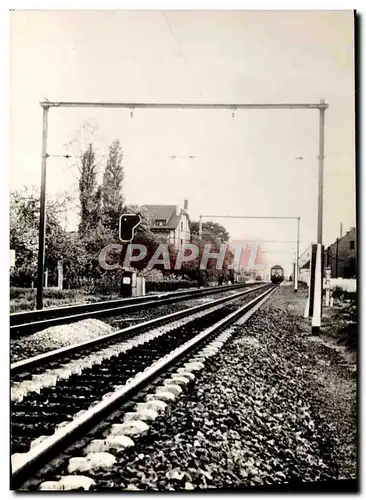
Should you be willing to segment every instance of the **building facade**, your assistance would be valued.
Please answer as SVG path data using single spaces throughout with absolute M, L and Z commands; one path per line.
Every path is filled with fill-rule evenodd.
M 151 220 L 150 230 L 155 234 L 170 243 L 176 248 L 179 249 L 184 244 L 190 242 L 191 238 L 189 224 L 190 220 L 188 212 L 188 201 L 184 199 L 184 208 L 182 209 L 177 205 L 144 205 L 144 207 L 147 211 Z
M 356 278 L 357 251 L 356 236 L 356 231 L 355 227 L 351 227 L 349 231 L 343 236 L 339 238 L 325 250 L 325 262 L 326 266 L 331 268 L 331 278 Z
M 331 278 L 340 278 L 349 279 L 356 278 L 357 272 L 357 249 L 356 228 L 352 226 L 347 233 L 338 239 L 324 250 L 324 273 L 326 267 L 331 268 Z M 300 269 L 299 280 L 308 282 L 310 275 L 310 266 L 311 244 L 300 257 L 299 261 Z

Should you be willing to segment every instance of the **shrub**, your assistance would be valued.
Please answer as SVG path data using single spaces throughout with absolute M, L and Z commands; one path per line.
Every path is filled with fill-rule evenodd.
M 56 289 L 48 288 L 43 290 L 43 298 L 53 298 L 57 299 L 68 298 L 73 298 L 78 292 L 75 290 L 62 290 Z M 33 300 L 36 296 L 36 289 L 28 288 L 14 287 L 10 287 L 10 299 L 24 298 L 28 300 Z
M 94 288 L 91 293 L 94 293 L 104 295 L 110 295 L 115 293 L 119 293 L 121 285 L 121 276 L 114 274 L 105 274 L 102 278 L 96 281 Z
M 351 292 L 343 290 L 341 287 L 336 286 L 333 290 L 332 293 L 332 297 L 341 301 L 347 301 L 356 302 L 357 300 L 357 292 Z
M 16 299 L 22 297 L 29 296 L 27 295 L 34 297 L 36 296 L 36 289 L 29 288 L 15 287 L 10 287 L 10 299 Z
M 66 298 L 73 299 L 78 292 L 79 291 L 73 289 L 69 290 L 63 290 L 48 288 L 49 289 L 44 289 L 43 293 L 43 297 L 45 298 L 60 299 Z
M 20 312 L 31 310 L 35 309 L 35 303 L 26 301 L 27 300 L 22 300 L 11 304 L 9 310 L 10 314 Z
M 161 282 L 165 279 L 161 270 L 154 269 L 148 270 L 149 269 L 145 269 L 141 271 L 140 270 L 139 276 L 141 276 L 145 278 L 146 282 Z

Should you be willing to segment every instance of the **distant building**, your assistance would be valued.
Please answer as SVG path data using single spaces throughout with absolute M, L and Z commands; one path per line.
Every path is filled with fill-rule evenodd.
M 356 242 L 356 231 L 355 227 L 351 227 L 347 233 L 332 244 L 325 250 L 325 262 L 326 266 L 331 268 L 331 278 L 356 278 L 357 247 Z
M 348 232 L 326 248 L 324 254 L 324 267 L 331 267 L 331 278 L 343 278 L 347 279 L 352 278 L 356 278 L 357 270 L 357 252 L 356 231 L 355 227 L 351 227 Z M 299 259 L 300 269 L 300 275 L 299 277 L 301 281 L 308 281 L 310 274 L 310 266 L 311 244 Z
M 191 236 L 189 226 L 190 219 L 188 212 L 188 201 L 184 199 L 184 209 L 180 209 L 179 205 L 144 205 L 151 219 L 151 223 L 150 230 L 155 234 L 166 240 L 178 249 L 184 244 L 190 242 Z

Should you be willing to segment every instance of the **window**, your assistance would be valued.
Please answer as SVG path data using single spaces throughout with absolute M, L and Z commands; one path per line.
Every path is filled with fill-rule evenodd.
M 354 250 L 355 248 L 355 241 L 353 240 L 351 241 L 350 242 L 350 250 Z
M 181 231 L 183 231 L 183 221 L 181 221 Z
M 183 239 L 181 239 L 181 246 L 183 246 Z

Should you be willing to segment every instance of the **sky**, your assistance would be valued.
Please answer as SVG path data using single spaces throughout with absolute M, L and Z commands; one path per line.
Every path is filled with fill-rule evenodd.
M 355 132 L 353 11 L 21 11 L 11 12 L 11 62 L 10 190 L 32 185 L 39 186 L 41 173 L 42 100 L 59 101 L 245 103 L 317 103 L 323 97 L 329 105 L 325 119 L 324 205 L 323 241 L 326 245 L 334 242 L 343 223 L 343 233 L 355 224 Z M 316 241 L 319 123 L 317 110 L 225 110 L 134 110 L 98 109 L 52 108 L 49 114 L 48 151 L 50 155 L 79 154 L 92 129 L 102 173 L 109 145 L 114 138 L 120 139 L 124 154 L 125 181 L 124 194 L 128 204 L 180 204 L 188 198 L 190 218 L 197 220 L 200 214 L 221 215 L 301 217 L 300 252 Z M 225 225 L 234 240 L 294 241 L 296 237 L 296 220 L 212 219 Z M 69 160 L 50 156 L 47 167 L 47 194 L 52 197 L 66 190 L 76 198 L 67 216 L 68 227 L 73 228 L 77 222 L 77 157 Z M 272 264 L 282 264 L 288 269 L 294 258 L 295 243 L 259 243 Z

